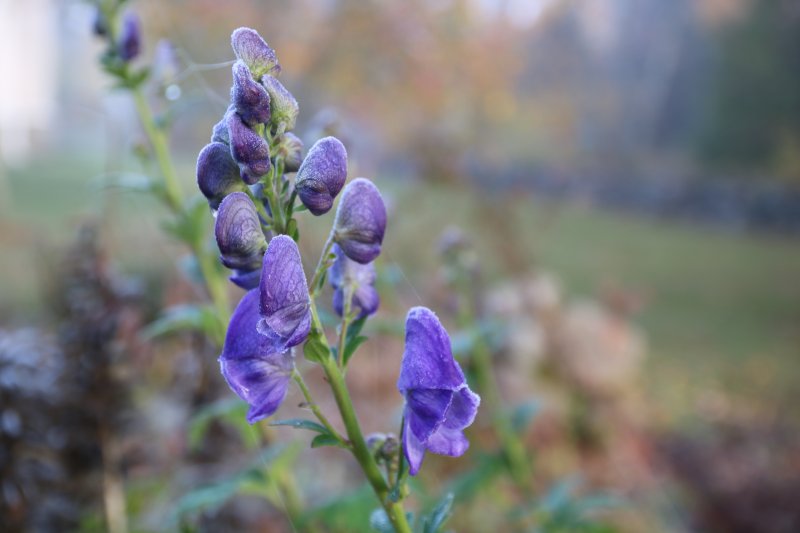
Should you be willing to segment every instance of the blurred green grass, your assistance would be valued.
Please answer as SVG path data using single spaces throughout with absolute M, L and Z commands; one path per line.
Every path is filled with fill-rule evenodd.
M 472 236 L 489 285 L 539 268 L 556 274 L 562 281 L 567 298 L 596 295 L 603 286 L 618 286 L 642 295 L 646 305 L 635 319 L 648 334 L 649 349 L 645 382 L 654 403 L 665 406 L 665 417 L 690 416 L 707 393 L 722 390 L 742 395 L 771 409 L 795 399 L 800 363 L 800 241 L 770 235 L 732 234 L 694 225 L 609 212 L 587 206 L 540 201 L 527 192 L 488 193 L 461 186 L 410 184 L 390 179 L 378 179 L 391 209 L 383 263 L 402 272 L 401 289 L 412 304 L 432 286 L 438 263 L 435 243 L 446 225 L 459 225 Z M 10 191 L 0 221 L 0 318 L 7 321 L 36 316 L 46 306 L 37 280 L 47 263 L 58 257 L 51 252 L 70 241 L 79 222 L 89 215 L 103 215 L 112 256 L 128 272 L 154 276 L 176 265 L 172 244 L 158 229 L 164 214 L 148 196 L 104 185 L 102 161 L 63 155 L 40 160 L 26 168 L 6 172 Z M 301 221 L 308 251 L 321 242 L 333 217 Z M 180 165 L 186 191 L 193 187 L 193 161 Z

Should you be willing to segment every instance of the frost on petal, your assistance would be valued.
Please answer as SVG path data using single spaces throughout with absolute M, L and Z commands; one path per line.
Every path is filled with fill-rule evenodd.
M 212 142 L 204 147 L 198 156 L 196 169 L 197 183 L 201 192 L 208 200 L 210 206 L 214 209 L 218 208 L 220 203 L 225 196 L 233 192 L 243 190 L 244 186 L 241 180 L 239 167 L 232 158 L 228 146 L 220 142 Z
M 232 33 L 231 40 L 232 47 L 237 58 L 246 64 L 256 79 L 258 79 L 265 74 L 270 73 L 276 76 L 280 71 L 280 66 L 276 55 L 274 51 L 254 29 L 242 27 L 237 29 Z
M 221 254 L 221 259 L 226 268 L 252 270 L 261 265 L 262 256 L 266 247 L 266 240 L 262 231 L 259 218 L 254 204 L 247 194 L 242 192 L 235 192 L 225 197 L 220 204 L 215 223 L 215 238 Z
M 283 157 L 285 172 L 289 173 L 298 171 L 303 161 L 303 157 L 302 152 L 304 144 L 300 138 L 290 132 L 286 132 L 282 137 L 279 147 L 278 154 Z
M 301 200 L 311 213 L 318 216 L 330 211 L 333 201 L 344 185 L 347 174 L 347 153 L 342 143 L 334 137 L 326 137 L 319 140 L 312 146 L 297 173 L 295 187 Z
M 256 183 L 260 177 L 266 174 L 271 168 L 269 143 L 249 127 L 236 112 L 227 114 L 226 124 L 229 133 L 231 154 L 233 158 L 240 166 L 242 178 L 249 185 Z
M 231 90 L 231 101 L 236 111 L 247 125 L 252 127 L 260 123 L 267 123 L 270 119 L 270 98 L 264 87 L 253 78 L 247 66 L 241 61 L 236 61 L 232 67 L 233 83 Z
M 385 205 L 378 189 L 372 182 L 364 178 L 357 178 L 349 183 L 344 189 L 341 201 L 337 209 L 334 225 L 334 235 L 337 242 L 349 258 L 363 264 L 373 261 L 380 253 L 385 231 L 387 217 Z
M 262 83 L 270 97 L 271 123 L 277 126 L 283 122 L 285 131 L 289 131 L 294 129 L 299 112 L 299 104 L 290 91 L 284 87 L 282 83 L 272 76 L 267 75 L 261 78 Z
M 285 397 L 291 377 L 293 362 L 291 352 L 272 352 L 270 342 L 257 332 L 259 296 L 257 291 L 253 290 L 244 295 L 232 316 L 220 359 L 221 371 L 231 389 L 250 406 L 247 418 L 248 422 L 253 423 L 274 413 Z
M 409 311 L 406 321 L 405 347 L 398 384 L 398 389 L 402 392 L 413 389 L 439 389 L 458 390 L 465 381 L 464 374 L 452 354 L 449 336 L 434 313 L 425 307 L 415 307 Z
M 286 235 L 279 235 L 271 240 L 264 258 L 260 287 L 260 311 L 262 318 L 259 324 L 259 331 L 272 340 L 275 346 L 290 347 L 302 343 L 310 332 L 311 316 L 308 288 L 298 248 L 294 240 Z

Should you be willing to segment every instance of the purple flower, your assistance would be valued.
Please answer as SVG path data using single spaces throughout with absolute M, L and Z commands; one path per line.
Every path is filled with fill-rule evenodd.
M 286 235 L 278 235 L 270 241 L 264 258 L 260 284 L 260 310 L 262 318 L 258 325 L 260 333 L 270 339 L 275 350 L 282 351 L 303 342 L 309 334 L 311 325 L 311 315 L 308 288 L 298 248 L 294 240 Z
M 295 187 L 301 200 L 311 213 L 317 216 L 321 215 L 329 211 L 333 204 L 333 200 L 343 187 L 347 177 L 347 153 L 342 143 L 334 137 L 326 137 L 319 140 L 312 146 L 297 173 Z
M 211 207 L 217 209 L 221 201 L 229 194 L 235 191 L 242 191 L 245 186 L 241 180 L 239 167 L 232 158 L 228 146 L 220 142 L 212 142 L 204 147 L 198 157 L 196 171 L 197 181 L 199 189 L 208 200 Z
M 259 286 L 261 278 L 261 266 L 260 266 L 252 270 L 240 269 L 235 269 L 233 274 L 229 278 L 230 281 L 239 287 L 248 291 L 256 288 Z
M 379 295 L 374 286 L 376 276 L 374 263 L 361 264 L 351 260 L 344 254 L 339 246 L 334 244 L 333 249 L 336 259 L 329 271 L 329 280 L 334 289 L 333 302 L 334 309 L 341 317 L 343 314 L 345 293 L 348 286 L 353 287 L 351 306 L 352 310 L 359 310 L 358 319 L 373 314 L 377 311 L 380 301 Z
M 250 406 L 247 416 L 247 421 L 252 424 L 273 414 L 279 407 L 286 395 L 294 365 L 291 351 L 277 352 L 273 351 L 270 341 L 256 330 L 259 319 L 258 306 L 259 296 L 257 291 L 253 290 L 246 293 L 235 310 L 228 328 L 222 353 L 219 359 L 222 373 L 231 389 Z
M 229 106 L 229 108 L 218 123 L 214 125 L 212 131 L 211 142 L 220 142 L 230 146 L 230 136 L 227 124 L 230 113 L 235 113 L 235 109 L 233 106 Z
M 349 258 L 359 263 L 365 264 L 374 260 L 380 253 L 386 225 L 386 209 L 379 191 L 372 182 L 364 178 L 357 178 L 349 183 L 345 188 L 337 211 L 333 229 L 335 240 Z
M 228 268 L 251 271 L 261 266 L 263 255 L 266 248 L 266 240 L 262 231 L 257 211 L 255 206 L 247 194 L 240 192 L 235 192 L 225 197 L 220 204 L 215 223 L 215 236 L 221 255 L 221 261 Z
M 277 125 L 283 123 L 287 132 L 294 129 L 299 112 L 299 104 L 291 93 L 275 78 L 269 75 L 266 75 L 261 78 L 262 83 L 270 97 L 271 120 L 272 124 Z
M 298 171 L 303 161 L 302 149 L 304 145 L 301 139 L 292 133 L 288 132 L 283 135 L 278 148 L 278 155 L 283 157 L 285 172 L 289 173 Z
M 270 119 L 270 98 L 267 92 L 261 84 L 254 80 L 247 66 L 241 60 L 235 62 L 232 68 L 233 80 L 231 91 L 231 101 L 236 111 L 241 117 L 243 122 L 252 127 L 260 123 L 267 123 Z
M 129 11 L 124 14 L 117 46 L 119 56 L 124 62 L 128 62 L 138 56 L 141 50 L 141 32 L 140 21 L 137 15 L 133 11 Z
M 257 79 L 266 74 L 276 75 L 280 73 L 281 68 L 278 62 L 277 57 L 274 51 L 255 30 L 246 27 L 242 27 L 237 29 L 232 33 L 231 40 L 232 47 L 237 58 L 243 62 L 250 70 L 255 78 Z
M 404 423 L 402 439 L 404 454 L 409 463 L 411 475 L 417 475 L 426 451 L 449 456 L 460 456 L 467 450 L 469 443 L 462 431 L 473 422 L 481 399 L 469 389 L 462 371 L 452 354 L 449 336 L 433 312 L 425 307 L 415 307 L 409 311 L 406 321 L 405 351 L 402 360 L 398 388 L 405 398 Z
M 240 116 L 236 113 L 228 113 L 226 122 L 230 138 L 230 148 L 232 157 L 240 166 L 242 179 L 249 185 L 256 183 L 260 177 L 266 174 L 271 169 L 269 145 L 267 141 L 245 124 Z

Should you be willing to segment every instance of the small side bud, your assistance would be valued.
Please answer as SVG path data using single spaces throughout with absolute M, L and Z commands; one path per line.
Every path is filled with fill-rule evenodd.
M 121 29 L 117 45 L 119 57 L 125 62 L 129 62 L 139 55 L 141 51 L 141 28 L 140 21 L 137 15 L 131 11 L 127 11 L 124 15 Z
M 238 114 L 234 113 L 229 113 L 226 121 L 230 138 L 230 148 L 232 157 L 240 166 L 242 179 L 249 185 L 256 183 L 260 177 L 268 173 L 271 167 L 269 145 L 267 141 L 246 125 Z
M 318 217 L 331 209 L 335 197 L 341 190 L 344 185 L 347 174 L 347 153 L 342 143 L 334 137 L 327 137 L 318 141 L 312 146 L 297 173 L 295 187 L 301 200 L 311 213 Z
M 197 183 L 200 190 L 207 199 L 212 209 L 217 209 L 224 198 L 232 192 L 243 190 L 245 186 L 241 180 L 239 167 L 230 154 L 230 149 L 224 143 L 214 142 L 205 146 L 198 156 L 196 171 Z
M 242 27 L 237 29 L 232 33 L 231 40 L 232 47 L 237 59 L 242 60 L 252 73 L 256 80 L 265 74 L 276 75 L 280 73 L 281 68 L 274 50 L 270 47 L 256 31 L 250 28 Z
M 282 83 L 272 76 L 267 75 L 262 77 L 262 83 L 270 97 L 271 121 L 276 126 L 282 123 L 285 125 L 285 132 L 294 129 L 299 112 L 299 104 L 292 94 L 284 87 Z
M 303 161 L 302 151 L 304 145 L 301 139 L 292 133 L 288 132 L 283 135 L 278 148 L 278 155 L 283 156 L 284 166 L 284 170 L 289 173 L 298 171 Z
M 385 205 L 378 189 L 372 182 L 364 178 L 357 178 L 349 183 L 344 189 L 342 199 L 338 207 L 334 224 L 334 238 L 347 256 L 354 261 L 363 264 L 373 261 L 380 253 L 386 226 L 387 215 Z
M 221 261 L 227 268 L 249 271 L 261 267 L 262 257 L 268 245 L 262 231 L 257 211 L 255 206 L 247 194 L 240 192 L 235 192 L 225 197 L 220 205 L 215 223 L 215 238 L 221 254 Z
M 234 63 L 232 68 L 233 80 L 233 85 L 231 89 L 231 101 L 237 112 L 245 123 L 252 127 L 260 123 L 268 123 L 270 119 L 270 99 L 269 95 L 263 86 L 252 78 L 250 71 L 246 65 L 241 60 Z

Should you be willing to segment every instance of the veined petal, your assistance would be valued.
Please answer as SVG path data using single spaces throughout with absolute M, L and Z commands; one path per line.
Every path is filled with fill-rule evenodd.
M 425 453 L 425 448 L 410 428 L 409 411 L 407 407 L 405 418 L 402 440 L 404 454 L 409 464 L 409 472 L 412 476 L 417 474 L 421 466 Z
M 434 313 L 425 307 L 415 307 L 409 311 L 406 321 L 405 347 L 398 384 L 400 392 L 416 389 L 447 389 L 453 391 L 460 389 L 465 382 L 464 374 L 452 354 L 449 336 Z

